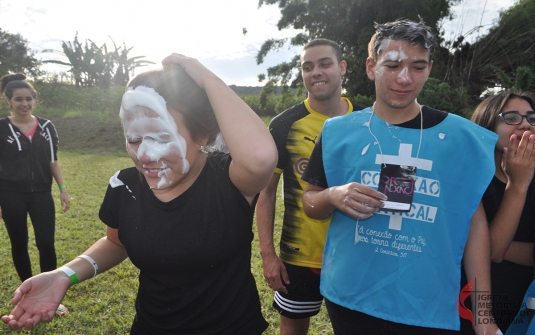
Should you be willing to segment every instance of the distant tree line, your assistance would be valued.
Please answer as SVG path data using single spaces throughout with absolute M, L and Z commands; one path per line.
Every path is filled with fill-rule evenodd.
M 467 116 L 478 102 L 495 87 L 509 88 L 513 87 L 534 91 L 535 47 L 535 26 L 532 21 L 535 10 L 535 0 L 519 0 L 510 8 L 500 13 L 499 19 L 486 35 L 478 37 L 473 43 L 468 43 L 468 36 L 476 31 L 477 27 L 465 36 L 457 36 L 451 40 L 444 39 L 443 23 L 452 18 L 451 6 L 463 0 L 373 0 L 258 0 L 259 8 L 265 5 L 278 5 L 281 11 L 281 17 L 278 23 L 278 29 L 295 28 L 302 32 L 290 38 L 273 38 L 266 40 L 255 57 L 259 65 L 268 54 L 288 45 L 301 46 L 315 38 L 328 38 L 338 42 L 348 63 L 348 70 L 343 80 L 344 94 L 360 105 L 370 105 L 374 100 L 374 87 L 366 75 L 364 66 L 367 55 L 367 44 L 374 31 L 374 22 L 384 22 L 405 18 L 417 21 L 421 18 L 438 33 L 440 46 L 436 52 L 431 75 L 419 97 L 419 102 L 444 110 Z M 113 85 L 125 85 L 136 68 L 152 63 L 143 56 L 131 56 L 132 47 L 117 44 L 110 38 L 114 48 L 108 48 L 107 44 L 98 45 L 89 39 L 80 42 L 77 33 L 73 41 L 63 41 L 61 50 L 43 50 L 64 55 L 68 61 L 50 60 L 44 62 L 68 65 L 72 83 L 77 87 L 90 87 L 107 88 Z M 261 115 L 274 115 L 303 98 L 305 93 L 300 74 L 299 54 L 286 61 L 269 68 L 258 77 L 264 84 L 263 88 L 230 86 Z M 35 58 L 35 52 L 29 49 L 27 41 L 19 34 L 11 34 L 0 29 L 0 75 L 10 72 L 23 72 L 37 78 L 43 74 L 40 68 L 41 62 Z
M 535 64 L 535 26 L 533 22 L 535 10 L 535 0 L 519 0 L 510 8 L 500 13 L 499 21 L 486 35 L 479 38 L 472 44 L 466 41 L 466 36 L 458 36 L 452 41 L 445 40 L 442 26 L 445 21 L 452 19 L 451 7 L 462 0 L 406 0 L 402 1 L 382 0 L 310 0 L 306 1 L 288 0 L 259 0 L 259 7 L 266 5 L 278 5 L 281 11 L 281 17 L 278 23 L 279 30 L 293 28 L 303 31 L 291 38 L 274 38 L 266 40 L 258 52 L 256 58 L 258 64 L 262 64 L 267 54 L 288 45 L 302 46 L 314 38 L 329 38 L 339 43 L 349 67 L 342 83 L 347 96 L 354 97 L 357 103 L 364 104 L 375 99 L 373 83 L 367 78 L 364 65 L 367 57 L 367 45 L 374 31 L 374 22 L 384 23 L 402 18 L 418 21 L 422 18 L 427 25 L 433 28 L 439 37 L 440 45 L 435 55 L 431 77 L 419 98 L 420 102 L 439 108 L 465 115 L 478 103 L 490 87 L 516 87 L 526 90 L 534 90 L 533 71 Z M 283 86 L 283 95 L 291 95 L 289 88 L 303 88 L 300 72 L 299 55 L 295 55 L 292 59 L 269 68 L 258 77 L 260 81 L 266 80 L 260 99 L 270 94 L 275 87 Z
M 23 72 L 32 76 L 36 76 L 41 74 L 39 69 L 40 63 L 34 56 L 35 54 L 28 46 L 28 41 L 23 38 L 20 34 L 12 34 L 5 31 L 0 28 L 0 76 L 12 72 Z

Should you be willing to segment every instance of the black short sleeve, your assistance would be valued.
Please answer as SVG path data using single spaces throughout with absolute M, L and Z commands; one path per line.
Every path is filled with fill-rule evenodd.
M 320 134 L 317 139 L 316 143 L 306 168 L 302 176 L 303 180 L 309 183 L 319 187 L 328 188 L 328 186 L 323 163 L 322 154 L 322 139 Z

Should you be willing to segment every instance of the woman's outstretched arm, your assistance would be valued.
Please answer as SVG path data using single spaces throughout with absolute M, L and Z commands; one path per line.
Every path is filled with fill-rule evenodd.
M 2 316 L 1 320 L 13 331 L 24 329 L 33 329 L 41 322 L 50 322 L 54 316 L 57 308 L 63 299 L 67 291 L 73 284 L 68 275 L 60 269 L 42 273 L 26 280 L 17 289 L 11 302 L 15 306 L 9 315 Z M 118 238 L 117 229 L 108 228 L 106 237 L 99 240 L 83 253 L 93 259 L 98 265 L 99 273 L 103 272 L 122 262 L 127 256 L 126 250 Z M 95 268 L 87 259 L 76 258 L 65 265 L 77 274 L 78 282 L 94 277 Z
M 181 66 L 196 83 L 205 90 L 215 114 L 222 134 L 232 158 L 229 175 L 235 186 L 250 200 L 266 186 L 273 174 L 277 161 L 277 151 L 272 137 L 264 123 L 253 110 L 218 77 L 195 59 L 178 54 L 173 54 L 162 60 L 164 65 L 171 63 Z

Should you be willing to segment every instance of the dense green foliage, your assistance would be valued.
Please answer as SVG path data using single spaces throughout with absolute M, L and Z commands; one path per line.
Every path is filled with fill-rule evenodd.
M 436 31 L 442 19 L 450 15 L 449 6 L 459 0 L 406 0 L 402 1 L 382 0 L 373 1 L 357 0 L 259 0 L 259 6 L 272 4 L 276 4 L 280 7 L 282 16 L 278 23 L 279 30 L 291 27 L 304 31 L 288 40 L 284 39 L 269 39 L 263 45 L 257 55 L 257 63 L 261 63 L 268 52 L 278 49 L 288 43 L 294 46 L 301 46 L 314 38 L 327 38 L 335 41 L 340 44 L 345 59 L 348 63 L 348 69 L 343 82 L 343 86 L 350 97 L 358 94 L 369 96 L 374 94 L 373 84 L 367 78 L 364 65 L 367 57 L 367 45 L 374 32 L 374 22 L 387 22 L 402 18 L 418 21 L 420 15 L 426 23 Z M 301 86 L 299 57 L 297 54 L 293 59 L 267 69 L 267 87 L 278 85 L 289 85 L 293 87 Z M 264 74 L 258 78 L 265 78 Z
M 534 73 L 529 67 L 525 66 L 520 66 L 516 68 L 516 73 L 514 78 L 512 78 L 504 71 L 492 65 L 493 70 L 495 71 L 501 86 L 508 89 L 515 88 L 524 91 L 528 91 L 533 81 Z
M 426 83 L 422 91 L 418 97 L 418 102 L 420 103 L 434 108 L 466 117 L 470 117 L 473 110 L 470 107 L 469 101 L 466 90 L 461 89 L 454 89 L 450 87 L 450 85 L 435 78 L 430 77 Z
M 20 72 L 34 76 L 40 74 L 39 67 L 40 63 L 34 56 L 34 52 L 31 51 L 28 46 L 28 41 L 19 34 L 12 34 L 5 31 L 0 28 L 0 76 L 4 75 L 11 72 L 13 73 Z
M 82 87 L 78 89 L 72 84 L 66 83 L 50 77 L 47 81 L 39 80 L 33 83 L 38 93 L 38 100 L 39 110 L 44 111 L 48 115 L 82 116 L 90 113 L 92 118 L 106 118 L 109 116 L 115 117 L 118 115 L 122 96 L 125 90 L 124 86 L 114 85 L 106 89 L 98 87 Z M 305 96 L 291 95 L 288 100 L 282 101 L 279 96 L 274 94 L 266 97 L 266 104 L 261 107 L 259 95 L 242 95 L 238 92 L 260 92 L 261 88 L 245 88 L 234 86 L 233 88 L 252 109 L 260 116 L 274 116 L 289 107 L 303 100 Z M 6 114 L 9 112 L 7 103 L 0 101 L 0 114 Z
M 89 112 L 94 112 L 102 114 L 109 114 L 118 115 L 121 99 L 124 92 L 124 86 L 112 86 L 107 89 L 103 89 L 98 87 L 85 87 L 82 89 L 76 89 L 73 85 L 53 79 L 48 81 L 39 81 L 35 82 L 35 87 L 38 93 L 38 102 L 40 106 L 48 111 L 53 110 L 57 110 L 61 113 L 68 112 L 73 113 L 78 111 L 86 113 Z
M 535 26 L 533 22 L 535 10 L 535 0 L 518 0 L 512 7 L 502 12 L 496 25 L 490 29 L 488 33 L 480 38 L 473 44 L 466 42 L 464 36 L 459 36 L 454 43 L 445 43 L 435 62 L 432 75 L 446 82 L 453 87 L 464 87 L 472 101 L 479 98 L 487 89 L 497 86 L 508 88 L 515 86 L 527 90 L 535 90 L 534 82 L 529 79 L 535 69 Z
M 498 22 L 486 35 L 482 36 L 473 44 L 466 42 L 466 36 L 456 36 L 453 41 L 444 40 L 441 28 L 443 22 L 451 17 L 450 6 L 460 0 L 421 1 L 415 0 L 398 1 L 386 0 L 369 1 L 363 0 L 259 0 L 259 7 L 266 5 L 278 5 L 282 16 L 278 23 L 279 30 L 290 28 L 299 29 L 304 31 L 288 39 L 278 39 L 274 38 L 266 40 L 257 54 L 257 62 L 261 64 L 267 54 L 289 44 L 293 46 L 301 46 L 312 39 L 321 37 L 331 39 L 339 43 L 348 64 L 348 69 L 343 82 L 343 86 L 349 96 L 354 96 L 361 105 L 368 100 L 374 101 L 374 84 L 366 77 L 364 64 L 367 54 L 367 44 L 374 32 L 373 23 L 390 21 L 401 18 L 418 21 L 420 16 L 439 36 L 440 45 L 435 54 L 431 76 L 437 80 L 429 80 L 418 101 L 437 108 L 465 115 L 478 104 L 482 96 L 487 93 L 489 88 L 499 86 L 507 88 L 514 87 L 535 91 L 533 76 L 535 69 L 535 26 L 532 21 L 535 11 L 535 0 L 520 0 L 510 8 L 501 13 Z M 298 88 L 302 86 L 302 80 L 299 74 L 299 54 L 289 60 L 269 68 L 266 74 L 259 75 L 260 80 L 268 79 L 261 94 L 268 94 L 277 86 Z M 283 95 L 290 95 L 289 91 L 283 89 Z

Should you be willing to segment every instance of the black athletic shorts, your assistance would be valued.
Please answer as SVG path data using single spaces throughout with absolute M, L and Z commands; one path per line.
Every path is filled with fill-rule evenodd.
M 377 318 L 357 311 L 351 310 L 325 299 L 327 309 L 335 335 L 352 335 L 356 334 L 363 335 L 389 335 L 393 334 L 400 335 L 452 335 L 459 334 L 459 331 L 422 327 L 402 324 Z
M 320 292 L 320 279 L 321 269 L 304 267 L 292 265 L 284 262 L 290 280 L 290 284 L 286 286 L 288 295 L 277 291 L 274 296 L 273 307 L 282 315 L 291 319 L 301 319 L 310 317 L 318 314 L 320 310 L 323 298 Z

